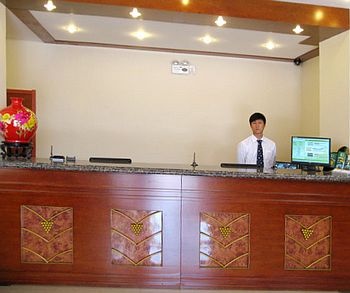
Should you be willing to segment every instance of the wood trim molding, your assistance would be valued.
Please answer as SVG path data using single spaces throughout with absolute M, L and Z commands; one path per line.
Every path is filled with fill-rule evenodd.
M 82 46 L 99 47 L 112 48 L 132 50 L 152 51 L 159 52 L 166 52 L 184 54 L 190 54 L 210 56 L 215 56 L 235 58 L 245 58 L 252 59 L 269 60 L 287 62 L 291 62 L 294 60 L 290 58 L 284 58 L 264 56 L 250 55 L 239 54 L 219 52 L 204 51 L 190 50 L 177 49 L 160 47 L 134 46 L 113 44 L 96 43 L 86 42 L 82 42 L 66 41 L 58 40 L 54 42 L 55 44 L 72 45 Z
M 10 9 L 11 12 L 18 17 L 21 21 L 27 25 L 29 29 L 39 37 L 43 42 L 48 43 L 54 43 L 55 39 L 50 35 L 30 12 L 31 11 L 19 9 Z

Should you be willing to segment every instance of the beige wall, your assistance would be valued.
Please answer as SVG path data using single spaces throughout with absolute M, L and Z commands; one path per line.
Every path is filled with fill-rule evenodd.
M 0 4 L 0 109 L 2 109 L 6 104 L 6 10 L 5 6 L 1 3 Z
M 301 80 L 301 93 L 302 91 L 301 100 L 301 134 L 308 136 L 319 136 L 320 132 L 320 106 L 319 93 L 320 89 L 319 76 L 319 57 L 315 57 L 301 64 L 302 69 Z
M 320 43 L 320 135 L 332 137 L 333 150 L 337 150 L 341 145 L 349 145 L 350 141 L 350 77 L 349 73 L 350 55 L 350 48 L 349 31 L 348 31 Z
M 235 161 L 235 145 L 250 133 L 248 118 L 253 111 L 260 111 L 266 114 L 268 120 L 266 135 L 275 140 L 278 146 L 278 160 L 288 160 L 290 134 L 300 132 L 300 68 L 292 63 L 174 54 L 112 49 L 42 44 L 34 42 L 7 40 L 7 86 L 12 88 L 37 89 L 37 112 L 39 119 L 38 139 L 38 157 L 48 157 L 50 149 L 50 145 L 54 145 L 55 152 L 67 155 L 75 155 L 80 159 L 85 159 L 91 156 L 122 156 L 129 157 L 138 162 L 190 163 L 194 151 L 200 164 L 218 164 L 224 161 Z M 176 59 L 181 60 L 186 59 L 196 66 L 196 73 L 187 77 L 170 74 L 170 63 Z

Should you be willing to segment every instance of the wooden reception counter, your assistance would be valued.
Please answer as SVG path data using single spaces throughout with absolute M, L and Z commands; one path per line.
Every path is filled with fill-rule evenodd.
M 55 164 L 43 161 L 29 162 L 16 162 L 0 161 L 0 281 L 1 285 L 16 284 L 64 284 L 133 287 L 249 289 L 281 289 L 350 290 L 350 178 L 347 174 L 307 175 L 298 170 L 279 170 L 269 173 L 211 167 L 163 166 L 133 164 L 129 166 L 85 163 L 65 164 Z

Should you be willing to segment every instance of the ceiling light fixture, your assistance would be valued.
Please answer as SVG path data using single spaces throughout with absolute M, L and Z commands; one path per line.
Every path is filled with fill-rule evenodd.
M 272 50 L 278 47 L 279 47 L 279 45 L 270 40 L 271 41 L 269 41 L 266 43 L 262 44 L 262 48 L 263 47 L 269 50 Z
M 142 15 L 138 10 L 137 8 L 133 8 L 133 10 L 129 13 L 133 18 L 137 18 Z
M 51 11 L 57 8 L 56 7 L 54 4 L 52 0 L 48 0 L 46 4 L 43 6 L 49 11 Z
M 187 6 L 189 4 L 190 0 L 183 0 L 181 1 L 184 6 Z
M 324 17 L 324 12 L 322 10 L 318 10 L 316 11 L 314 16 L 317 21 L 319 21 L 323 19 Z
M 151 36 L 151 34 L 144 31 L 144 30 L 141 29 L 137 31 L 130 34 L 140 40 L 142 40 Z
M 215 40 L 215 39 L 208 34 L 204 35 L 206 36 L 200 38 L 200 40 L 206 44 L 209 44 L 217 40 Z
M 76 33 L 77 32 L 81 30 L 74 24 L 69 24 L 69 25 L 65 27 L 65 30 L 72 34 Z
M 218 17 L 215 21 L 216 25 L 220 27 L 226 24 L 227 23 L 222 16 L 218 16 Z
M 294 33 L 299 34 L 305 30 L 298 24 L 299 25 L 295 25 L 297 26 L 293 29 Z

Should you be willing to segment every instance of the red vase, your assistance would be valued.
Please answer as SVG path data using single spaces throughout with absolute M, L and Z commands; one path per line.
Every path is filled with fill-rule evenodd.
M 5 142 L 29 143 L 36 131 L 37 127 L 37 119 L 34 113 L 29 109 L 23 106 L 22 102 L 23 100 L 22 98 L 14 97 L 11 100 L 11 105 L 5 108 L 0 111 L 0 133 L 4 138 Z

